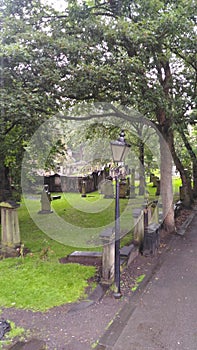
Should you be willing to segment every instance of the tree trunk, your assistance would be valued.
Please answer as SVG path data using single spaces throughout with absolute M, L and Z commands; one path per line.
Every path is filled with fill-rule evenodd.
M 181 178 L 182 182 L 182 187 L 183 200 L 182 200 L 184 208 L 190 208 L 193 200 L 192 191 L 191 180 L 189 176 L 187 174 L 186 170 L 185 170 L 183 165 L 176 153 L 173 140 L 172 138 L 171 150 L 172 156 L 177 169 L 180 173 Z
M 160 146 L 161 164 L 160 166 L 161 180 L 160 184 L 161 188 L 161 192 L 163 211 L 163 227 L 166 232 L 170 233 L 174 233 L 175 231 L 174 210 L 173 201 L 172 178 L 172 158 L 169 145 L 172 143 L 171 136 L 170 138 L 168 132 L 164 131 L 166 132 L 163 132 L 164 139 L 161 135 L 160 140 Z
M 178 129 L 185 146 L 190 156 L 192 162 L 193 178 L 193 197 L 196 198 L 197 196 L 197 158 L 195 152 L 194 152 L 192 147 L 182 128 L 180 128 Z
M 144 195 L 145 191 L 145 180 L 144 163 L 144 143 L 141 139 L 139 142 L 139 162 L 140 160 L 139 169 L 139 195 Z
M 9 169 L 6 167 L 1 163 L 0 166 L 0 202 L 10 200 L 12 197 L 12 193 L 10 181 L 9 176 Z
M 197 198 L 197 159 L 193 160 L 193 197 L 196 198 Z

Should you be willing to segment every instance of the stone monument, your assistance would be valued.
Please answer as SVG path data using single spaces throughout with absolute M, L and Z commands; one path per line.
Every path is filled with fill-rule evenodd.
M 20 234 L 18 216 L 17 209 L 20 205 L 13 201 L 8 201 L 6 202 L 2 202 L 0 203 L 1 211 L 1 245 L 5 247 L 14 248 L 20 245 Z

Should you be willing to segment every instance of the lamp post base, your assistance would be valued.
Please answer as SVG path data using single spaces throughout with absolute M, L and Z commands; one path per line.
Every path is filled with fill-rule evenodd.
M 120 299 L 122 296 L 121 292 L 114 292 L 113 295 L 115 299 Z

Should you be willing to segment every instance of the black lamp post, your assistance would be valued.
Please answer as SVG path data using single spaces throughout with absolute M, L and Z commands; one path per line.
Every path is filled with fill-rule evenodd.
M 111 147 L 113 159 L 114 163 L 118 163 L 117 164 L 115 179 L 115 189 L 116 187 L 115 196 L 115 288 L 114 297 L 116 298 L 120 298 L 121 296 L 120 285 L 120 219 L 119 198 L 119 163 L 122 163 L 127 155 L 131 146 L 127 144 L 124 138 L 125 135 L 123 130 L 122 130 L 119 137 L 117 141 L 111 141 Z

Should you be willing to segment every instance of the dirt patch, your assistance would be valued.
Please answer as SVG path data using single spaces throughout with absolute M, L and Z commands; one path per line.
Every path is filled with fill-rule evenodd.
M 64 257 L 59 259 L 59 262 L 63 264 L 72 263 L 78 263 L 86 266 L 90 266 L 101 267 L 102 263 L 102 259 L 100 258 L 89 257 L 79 256 L 75 257 L 67 256 L 69 257 Z

